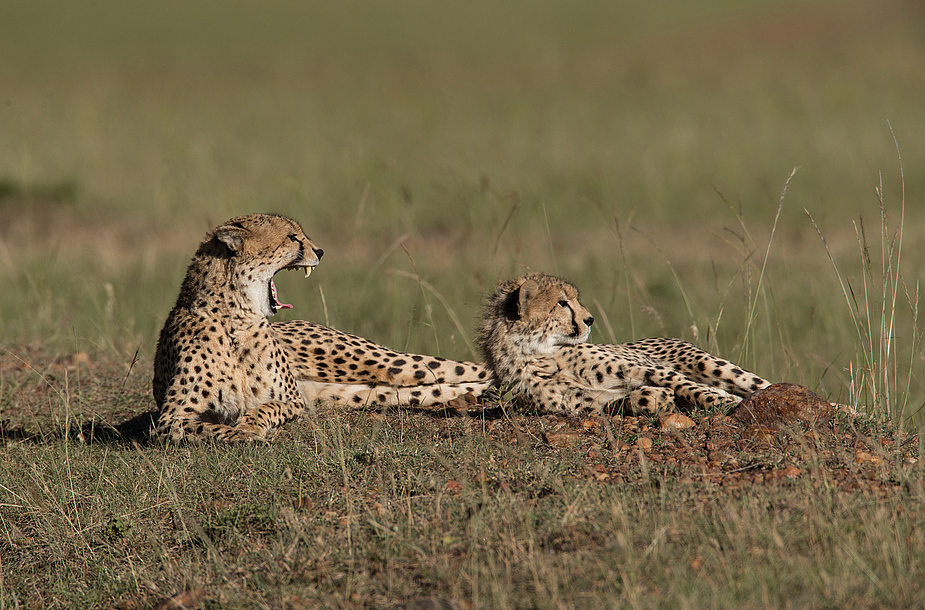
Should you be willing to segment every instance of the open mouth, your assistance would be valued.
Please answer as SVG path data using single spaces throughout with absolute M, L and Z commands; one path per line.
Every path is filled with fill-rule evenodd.
M 268 291 L 270 310 L 274 313 L 281 309 L 292 309 L 294 305 L 286 303 L 279 302 L 277 289 L 272 278 L 269 281 Z M 304 270 L 305 278 L 308 278 L 311 274 L 314 266 L 300 265 L 293 265 L 282 268 L 286 270 Z

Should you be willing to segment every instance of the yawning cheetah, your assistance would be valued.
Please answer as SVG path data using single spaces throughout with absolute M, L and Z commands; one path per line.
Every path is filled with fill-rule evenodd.
M 489 384 L 487 370 L 475 364 L 393 352 L 364 339 L 303 321 L 271 325 L 267 319 L 280 309 L 293 307 L 279 301 L 272 277 L 282 269 L 300 269 L 308 276 L 324 252 L 313 244 L 296 221 L 277 215 L 255 214 L 231 219 L 208 233 L 190 263 L 176 303 L 161 332 L 156 352 L 153 391 L 160 412 L 156 431 L 172 438 L 243 440 L 260 438 L 303 412 L 306 400 L 325 399 L 353 404 L 371 402 L 386 404 L 438 404 L 470 392 L 479 394 Z
M 544 410 L 573 414 L 611 412 L 653 412 L 678 406 L 712 408 L 739 403 L 744 396 L 771 384 L 763 379 L 681 340 L 658 338 L 614 345 L 586 344 L 594 318 L 579 301 L 577 289 L 565 280 L 542 274 L 534 273 L 502 283 L 487 301 L 480 318 L 478 339 L 487 363 L 499 384 L 515 384 L 515 390 Z

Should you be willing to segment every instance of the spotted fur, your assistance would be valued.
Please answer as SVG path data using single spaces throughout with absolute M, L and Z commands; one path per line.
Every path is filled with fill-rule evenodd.
M 273 333 L 288 353 L 291 367 L 303 396 L 309 405 L 319 400 L 346 405 L 361 405 L 375 403 L 382 405 L 431 405 L 443 403 L 466 394 L 479 395 L 491 385 L 490 374 L 484 366 L 470 362 L 460 362 L 436 357 L 398 352 L 363 338 L 305 321 L 292 321 L 270 325 Z
M 577 288 L 563 279 L 535 273 L 501 283 L 493 295 L 487 299 L 480 318 L 478 337 L 486 362 L 497 383 L 514 385 L 516 391 L 541 409 L 572 414 L 625 413 L 653 413 L 666 409 L 699 407 L 713 409 L 739 403 L 742 398 L 771 383 L 680 339 L 656 338 L 615 345 L 587 344 L 594 318 L 580 302 Z
M 488 385 L 488 372 L 479 365 L 395 352 L 364 339 L 307 322 L 289 322 L 271 325 L 268 320 L 278 309 L 292 307 L 279 301 L 272 278 L 281 269 L 310 269 L 319 263 L 324 251 L 314 245 L 297 222 L 277 215 L 257 214 L 231 219 L 208 233 L 190 263 L 177 300 L 162 329 L 156 352 L 153 389 L 159 412 L 157 433 L 175 439 L 253 440 L 263 438 L 284 423 L 302 414 L 307 404 L 322 400 L 352 404 L 375 402 L 386 404 L 437 404 L 470 392 L 479 393 Z

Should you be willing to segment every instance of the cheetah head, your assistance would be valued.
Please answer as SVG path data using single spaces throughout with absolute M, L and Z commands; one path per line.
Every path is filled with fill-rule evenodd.
M 480 319 L 478 338 L 484 354 L 490 365 L 501 355 L 500 349 L 511 348 L 525 355 L 540 355 L 552 353 L 557 347 L 581 343 L 588 340 L 594 319 L 590 313 L 580 302 L 577 288 L 565 280 L 540 273 L 533 273 L 501 283 L 493 295 L 488 298 Z
M 244 306 L 267 317 L 274 315 L 278 310 L 292 308 L 291 304 L 283 303 L 279 301 L 273 278 L 280 270 L 304 270 L 305 277 L 309 276 L 313 268 L 318 265 L 324 251 L 314 245 L 297 222 L 282 216 L 267 214 L 253 214 L 231 219 L 214 229 L 206 238 L 197 254 L 210 254 L 225 261 L 226 286 L 238 295 Z

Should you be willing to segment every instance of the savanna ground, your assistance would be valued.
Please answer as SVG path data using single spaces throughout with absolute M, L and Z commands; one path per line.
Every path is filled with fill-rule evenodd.
M 909 607 L 923 599 L 925 520 L 919 434 L 925 395 L 919 307 L 925 186 L 925 11 L 914 1 L 573 3 L 240 3 L 79 4 L 12 0 L 0 11 L 0 608 L 143 607 L 301 608 L 318 607 Z M 298 218 L 327 256 L 309 281 L 284 273 L 277 280 L 282 299 L 297 307 L 280 315 L 315 320 L 398 348 L 455 358 L 476 359 L 470 333 L 482 295 L 495 281 L 531 269 L 561 274 L 578 284 L 597 321 L 594 341 L 621 341 L 663 334 L 685 338 L 774 380 L 793 381 L 863 414 L 840 410 L 831 424 L 748 437 L 720 414 L 694 413 L 695 427 L 674 432 L 647 418 L 572 420 L 518 411 L 505 393 L 464 408 L 318 411 L 286 427 L 273 444 L 249 447 L 166 445 L 144 441 L 138 416 L 153 408 L 150 386 L 155 337 L 176 295 L 186 265 L 204 231 L 234 214 L 268 210 Z

